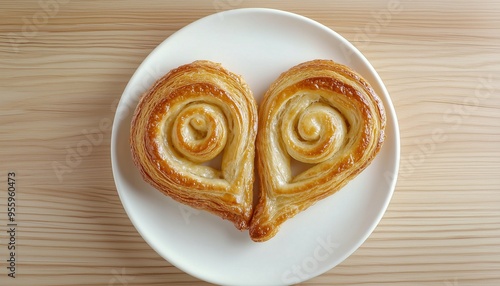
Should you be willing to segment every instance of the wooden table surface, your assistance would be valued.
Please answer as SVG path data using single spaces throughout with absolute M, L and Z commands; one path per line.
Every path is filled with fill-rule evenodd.
M 0 4 L 0 196 L 0 285 L 209 285 L 171 266 L 148 246 L 132 225 L 121 204 L 113 181 L 110 158 L 110 139 L 114 108 L 132 74 L 153 48 L 178 29 L 204 16 L 223 10 L 247 7 L 270 7 L 298 13 L 318 21 L 340 33 L 362 51 L 382 77 L 394 102 L 400 125 L 402 147 L 400 173 L 394 196 L 384 217 L 372 235 L 354 254 L 332 270 L 301 285 L 500 285 L 500 3 L 494 0 L 468 1 L 365 0 L 347 1 L 254 1 L 232 0 L 197 1 L 113 1 L 45 0 L 36 1 L 2 0 Z M 7 214 L 9 172 L 16 172 L 16 279 L 8 277 L 10 228 Z M 89 133 L 95 135 L 92 147 L 75 155 L 75 150 L 83 145 Z

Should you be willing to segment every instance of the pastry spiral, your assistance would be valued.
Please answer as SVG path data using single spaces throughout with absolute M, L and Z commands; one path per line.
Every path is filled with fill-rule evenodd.
M 257 140 L 257 165 L 260 182 L 260 197 L 250 225 L 250 236 L 255 241 L 266 241 L 274 236 L 283 222 L 320 200 L 335 193 L 369 165 L 380 149 L 385 137 L 384 133 L 386 118 L 383 104 L 372 88 L 361 76 L 345 66 L 326 60 L 312 60 L 298 65 L 283 73 L 269 88 L 259 109 L 259 120 Z M 300 164 L 308 167 L 304 172 L 292 176 L 291 164 Z
M 178 201 L 196 208 L 206 210 L 233 222 L 238 229 L 247 229 L 252 215 L 252 189 L 254 178 L 255 141 L 257 124 L 257 109 L 255 100 L 247 85 L 242 78 L 224 69 L 221 65 L 206 61 L 195 62 L 176 68 L 157 81 L 141 98 L 132 119 L 130 141 L 132 157 L 144 180 L 160 191 Z M 209 166 L 206 162 L 218 160 L 221 155 L 220 169 Z

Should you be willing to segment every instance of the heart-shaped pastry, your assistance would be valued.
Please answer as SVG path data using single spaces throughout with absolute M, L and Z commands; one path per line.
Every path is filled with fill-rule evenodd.
M 269 88 L 259 109 L 259 120 L 257 140 L 257 165 L 260 182 L 260 199 L 255 209 L 250 228 L 250 236 L 255 241 L 266 241 L 276 234 L 281 224 L 318 201 L 338 191 L 368 166 L 380 149 L 385 137 L 384 133 L 386 118 L 382 102 L 367 82 L 359 75 L 347 67 L 327 60 L 315 60 L 300 64 L 283 73 Z M 291 173 L 293 164 L 301 165 L 304 171 L 298 174 Z
M 132 120 L 130 139 L 132 157 L 144 180 L 165 194 L 180 202 L 196 208 L 209 211 L 233 222 L 238 229 L 247 229 L 252 215 L 252 189 L 254 178 L 255 139 L 257 130 L 257 109 L 255 100 L 249 88 L 242 78 L 228 71 L 218 64 L 207 61 L 196 61 L 173 70 L 157 81 L 140 99 Z M 220 168 L 215 168 L 206 163 L 216 161 L 221 156 Z
M 178 201 L 196 208 L 209 211 L 233 222 L 239 230 L 250 228 L 250 237 L 257 242 L 266 241 L 274 236 L 283 222 L 320 200 L 338 191 L 371 163 L 383 144 L 386 119 L 382 102 L 367 82 L 359 75 L 347 67 L 328 60 L 316 60 L 300 64 L 283 73 L 269 88 L 259 109 L 259 123 L 257 127 L 257 109 L 254 97 L 242 78 L 209 61 L 197 61 L 173 70 L 159 80 L 142 96 L 132 120 L 130 140 L 133 159 L 145 180 L 160 191 Z M 254 210 L 252 204 L 252 187 L 254 180 L 254 160 L 256 135 L 257 165 L 260 181 L 260 198 Z M 214 168 L 205 164 L 221 154 L 221 168 Z M 293 173 L 293 165 L 300 165 L 303 171 L 297 174 Z

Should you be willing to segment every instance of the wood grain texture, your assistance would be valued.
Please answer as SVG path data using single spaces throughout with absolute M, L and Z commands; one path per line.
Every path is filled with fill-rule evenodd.
M 355 44 L 373 64 L 386 84 L 396 108 L 401 131 L 402 153 L 400 175 L 395 193 L 387 212 L 375 231 L 359 250 L 334 269 L 301 285 L 500 285 L 500 3 L 496 1 L 412 1 L 408 0 L 292 1 L 104 1 L 60 0 L 57 5 L 43 8 L 45 1 L 21 1 L 5 0 L 0 3 L 0 195 L 0 285 L 210 285 L 182 272 L 157 255 L 144 241 L 131 224 L 118 198 L 111 171 L 109 146 L 114 107 L 133 72 L 154 47 L 178 29 L 201 17 L 223 10 L 246 7 L 270 7 L 298 13 L 316 20 L 335 30 Z M 6 173 L 14 170 L 18 176 L 17 241 L 19 245 L 17 279 L 9 279 L 5 268 L 6 248 Z M 54 162 L 63 162 L 89 132 L 95 141 L 87 155 L 70 161 L 73 167 L 58 177 L 53 168 Z M 398 6 L 395 12 L 387 12 L 395 2 Z M 44 8 L 50 16 L 40 16 Z

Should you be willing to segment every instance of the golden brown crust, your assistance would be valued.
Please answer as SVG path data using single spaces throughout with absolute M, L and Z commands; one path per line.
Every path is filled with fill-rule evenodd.
M 242 78 L 224 69 L 221 65 L 206 61 L 195 62 L 176 68 L 157 81 L 141 98 L 132 119 L 130 141 L 133 160 L 144 180 L 165 194 L 182 203 L 211 212 L 233 222 L 238 229 L 247 229 L 252 215 L 252 189 L 254 178 L 254 146 L 257 124 L 257 109 L 254 97 Z M 222 153 L 221 169 L 217 169 L 202 164 L 215 158 Z
M 359 75 L 347 67 L 327 60 L 314 60 L 297 65 L 281 75 L 269 88 L 259 109 L 259 120 L 257 140 L 257 165 L 260 181 L 260 198 L 253 215 L 250 227 L 250 236 L 255 241 L 266 241 L 274 236 L 283 222 L 320 200 L 335 193 L 369 165 L 379 151 L 384 141 L 386 118 L 382 102 L 367 82 Z M 292 160 L 315 165 L 294 177 L 291 170 Z

